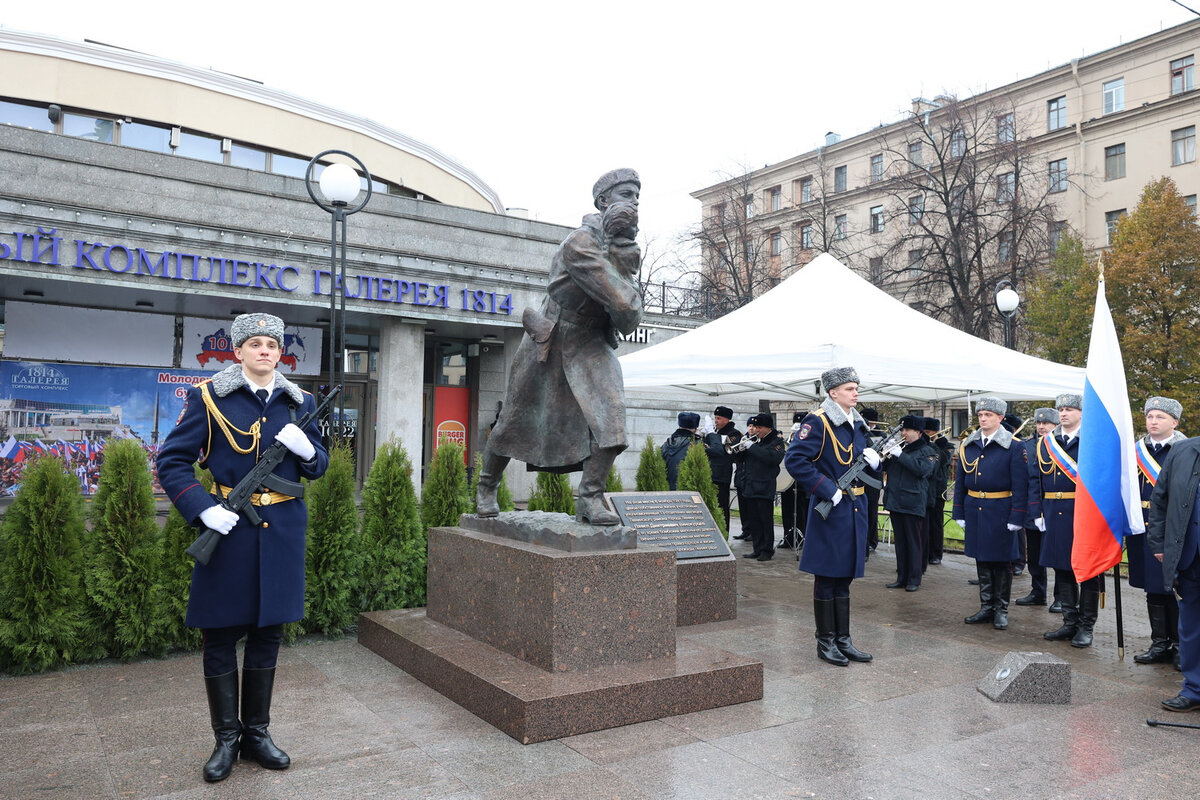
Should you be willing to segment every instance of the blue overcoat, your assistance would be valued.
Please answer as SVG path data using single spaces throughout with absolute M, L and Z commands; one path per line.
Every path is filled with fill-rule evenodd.
M 1129 572 L 1129 584 L 1134 587 L 1144 589 L 1147 593 L 1168 594 L 1172 591 L 1164 585 L 1161 565 L 1154 556 L 1148 544 L 1148 538 L 1144 533 L 1127 537 L 1126 543 Z M 1139 469 L 1139 482 L 1142 507 L 1143 521 L 1149 523 L 1149 502 L 1154 486 Z M 1164 444 L 1159 453 L 1154 457 L 1160 466 L 1164 464 L 1173 444 L 1187 438 L 1177 431 Z M 1146 444 L 1151 444 L 1147 437 Z
M 955 476 L 953 518 L 965 521 L 965 554 L 980 561 L 989 562 L 1011 561 L 1019 557 L 1019 543 L 1016 532 L 1008 530 L 1008 524 L 1023 526 L 1027 509 L 1029 483 L 1025 447 L 1005 429 L 999 427 L 986 447 L 982 447 L 980 432 L 976 431 L 963 443 L 955 460 Z M 968 492 L 1010 494 L 1006 497 L 973 497 Z
M 1044 518 L 1045 526 L 1039 559 L 1042 566 L 1060 570 L 1073 571 L 1071 560 L 1076 485 L 1074 480 L 1054 463 L 1044 437 L 1040 436 L 1028 468 L 1031 516 Z M 1079 437 L 1075 436 L 1064 449 L 1073 462 L 1078 460 Z M 1061 427 L 1057 427 L 1048 435 L 1058 437 L 1063 433 Z M 1071 496 L 1059 498 L 1059 494 Z
M 224 536 L 207 566 L 195 564 L 185 624 L 198 628 L 213 628 L 252 624 L 260 627 L 300 620 L 304 615 L 306 505 L 300 498 L 256 507 L 264 525 L 254 528 L 244 516 L 229 534 Z M 313 398 L 277 373 L 274 391 L 265 403 L 251 391 L 237 363 L 208 380 L 213 401 L 232 427 L 247 432 L 257 420 L 262 425 L 258 449 L 244 455 L 235 451 L 208 411 L 197 387 L 189 387 L 180 419 L 165 440 L 156 461 L 161 486 L 185 520 L 198 527 L 201 512 L 217 503 L 196 480 L 192 466 L 196 461 L 210 470 L 217 484 L 233 488 L 254 465 L 282 427 L 292 421 L 289 405 L 294 404 L 297 418 L 316 408 Z M 274 473 L 290 481 L 320 478 L 329 463 L 316 420 L 303 429 L 317 452 L 307 463 L 289 452 Z M 244 449 L 251 439 L 234 432 L 234 441 Z
M 868 521 L 865 495 L 847 492 L 825 520 L 813 509 L 821 499 L 831 499 L 837 490 L 836 481 L 867 446 L 868 429 L 862 417 L 852 409 L 849 417 L 832 400 L 826 399 L 819 410 L 806 416 L 788 448 L 784 461 L 785 467 L 803 491 L 808 493 L 809 503 L 804 542 L 799 570 L 824 577 L 855 578 L 864 576 Z

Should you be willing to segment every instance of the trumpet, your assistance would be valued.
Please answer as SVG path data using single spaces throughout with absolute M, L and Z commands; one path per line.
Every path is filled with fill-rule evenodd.
M 759 441 L 759 436 L 748 435 L 741 438 L 737 441 L 731 444 L 725 444 L 726 454 L 733 455 L 744 451 Z

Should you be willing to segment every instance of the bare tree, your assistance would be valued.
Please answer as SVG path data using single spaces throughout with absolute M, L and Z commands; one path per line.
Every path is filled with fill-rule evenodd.
M 1009 106 L 943 97 L 923 108 L 917 108 L 904 127 L 890 129 L 879 145 L 891 166 L 881 179 L 890 234 L 880 281 L 889 291 L 906 299 L 917 299 L 923 311 L 970 333 L 986 338 L 1002 323 L 993 301 L 996 284 L 1004 278 L 1020 283 L 1049 253 L 1048 239 L 1055 215 L 1050 190 L 1068 176 L 1052 174 L 1046 161 L 1031 155 L 1030 139 L 1016 110 Z

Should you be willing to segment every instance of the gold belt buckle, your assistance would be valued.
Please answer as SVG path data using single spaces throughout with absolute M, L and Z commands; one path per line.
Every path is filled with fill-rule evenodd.
M 260 494 L 258 499 L 261 506 L 266 506 L 270 505 L 272 501 L 271 496 L 269 492 L 265 492 Z
M 1063 492 L 1060 491 L 1055 493 L 1054 498 L 1055 499 L 1063 499 Z

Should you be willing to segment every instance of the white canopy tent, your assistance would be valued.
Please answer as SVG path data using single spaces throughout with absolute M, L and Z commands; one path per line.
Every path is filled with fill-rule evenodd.
M 931 403 L 990 393 L 1009 400 L 1050 399 L 1063 392 L 1083 391 L 1084 370 L 1030 356 L 972 336 L 920 313 L 869 283 L 828 254 L 822 254 L 775 288 L 736 311 L 672 339 L 620 358 L 626 389 L 677 388 L 720 399 L 746 394 L 758 399 L 819 401 L 821 373 L 834 366 L 853 366 L 860 375 L 860 401 Z

